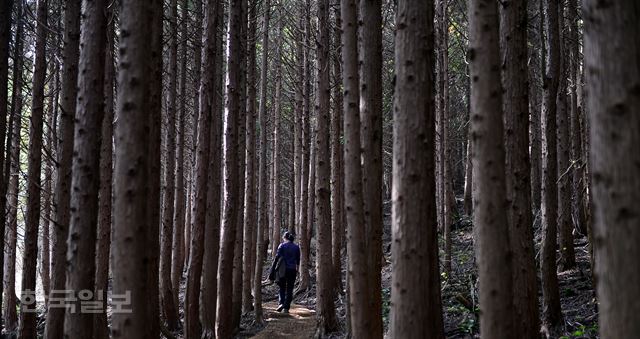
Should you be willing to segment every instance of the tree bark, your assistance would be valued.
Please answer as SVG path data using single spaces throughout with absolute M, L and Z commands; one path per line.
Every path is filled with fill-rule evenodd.
M 68 244 L 66 289 L 71 290 L 80 300 L 84 289 L 93 292 L 95 285 L 95 269 L 96 241 L 98 217 L 98 192 L 100 185 L 100 153 L 102 120 L 104 115 L 104 87 L 94 84 L 104 84 L 106 33 L 106 9 L 107 4 L 105 0 L 84 1 L 82 8 L 79 69 L 78 88 L 72 166 L 72 176 L 70 210 L 71 211 Z M 64 336 L 76 338 L 87 338 L 93 336 L 93 314 L 86 312 L 72 312 L 68 307 L 65 315 Z
M 247 313 L 253 310 L 252 299 L 252 280 L 254 280 L 255 254 L 256 255 L 257 228 L 255 224 L 257 220 L 256 210 L 257 206 L 256 187 L 256 88 L 256 58 L 257 4 L 253 1 L 248 8 L 248 16 L 249 24 L 247 38 L 248 43 L 247 48 L 247 52 L 248 64 L 247 68 L 246 135 L 246 169 L 244 199 L 244 233 L 243 256 L 243 283 L 242 312 Z M 260 280 L 255 283 L 260 285 Z
M 6 146 L 9 153 L 4 164 L 4 182 L 7 188 L 7 195 L 1 193 L 0 199 L 6 195 L 7 210 L 6 225 L 4 235 L 6 240 L 3 270 L 3 287 L 4 297 L 2 304 L 3 323 L 6 330 L 14 332 L 18 325 L 18 318 L 16 310 L 17 302 L 15 287 L 15 280 L 17 233 L 17 207 L 18 203 L 20 159 L 20 137 L 23 102 L 22 100 L 24 57 L 23 52 L 24 48 L 23 33 L 24 21 L 20 19 L 16 23 L 16 28 L 14 48 L 13 83 L 11 103 L 10 134 L 8 134 Z M 18 1 L 16 9 L 16 17 L 22 19 L 23 3 Z
M 277 29 L 276 46 L 276 52 L 274 69 L 275 73 L 274 113 L 273 152 L 273 168 L 272 173 L 273 189 L 272 193 L 273 205 L 272 204 L 273 212 L 272 216 L 273 218 L 272 241 L 271 243 L 272 256 L 275 257 L 281 238 L 281 228 L 282 220 L 281 213 L 282 209 L 280 180 L 281 174 L 281 133 L 281 120 L 282 82 L 282 21 L 281 19 Z
M 557 141 L 558 163 L 558 212 L 559 242 L 560 248 L 559 269 L 562 271 L 569 270 L 575 266 L 575 253 L 573 241 L 572 205 L 571 198 L 572 173 L 570 161 L 570 151 L 571 143 L 569 125 L 570 103 L 567 103 L 568 95 L 567 91 L 568 87 L 568 78 L 570 74 L 569 58 L 566 39 L 564 37 L 564 31 L 565 25 L 563 5 L 559 3 L 559 11 L 560 53 L 561 57 L 560 66 L 560 75 L 559 86 L 557 96 Z
M 506 197 L 504 140 L 503 139 L 502 89 L 500 76 L 499 15 L 496 2 L 489 0 L 473 0 L 469 6 L 470 42 L 471 108 L 472 143 L 474 162 L 473 175 L 475 180 L 474 217 L 475 251 L 478 265 L 481 336 L 485 338 L 505 338 L 514 334 L 514 312 L 512 282 L 512 262 L 507 215 L 508 203 Z
M 638 110 L 640 106 L 640 51 L 638 47 L 640 9 L 635 2 L 599 2 L 590 0 L 585 2 L 585 61 L 587 92 L 587 110 L 590 120 L 590 138 L 591 176 L 593 188 L 593 226 L 596 263 L 595 268 L 599 306 L 599 318 L 600 334 L 603 339 L 632 337 L 640 333 L 640 324 L 637 320 L 640 309 L 640 251 L 637 244 L 640 239 L 640 213 L 637 202 L 640 197 L 640 182 L 638 175 L 640 156 L 636 146 L 640 143 L 640 117 Z
M 542 286 L 543 294 L 543 324 L 552 335 L 556 332 L 558 327 L 562 322 L 557 274 L 556 255 L 557 239 L 557 209 L 558 205 L 557 184 L 558 173 L 557 168 L 556 127 L 556 113 L 557 105 L 556 100 L 558 91 L 560 58 L 558 14 L 558 2 L 553 0 L 545 0 L 545 28 L 546 38 L 545 45 L 547 51 L 546 66 L 543 87 L 543 109 L 541 118 L 542 132 L 542 187 L 541 191 L 542 201 L 541 207 L 543 234 L 541 253 Z
M 242 0 L 232 0 L 230 4 L 229 17 L 227 73 L 226 82 L 226 98 L 223 151 L 224 155 L 223 159 L 224 163 L 223 178 L 224 191 L 223 198 L 223 216 L 221 224 L 220 247 L 220 256 L 218 266 L 218 280 L 216 332 L 216 338 L 228 338 L 232 337 L 233 326 L 232 321 L 232 313 L 229 308 L 232 304 L 233 284 L 233 263 L 236 233 L 237 229 L 238 200 L 238 150 L 233 146 L 237 145 L 239 112 L 240 108 L 240 87 L 242 51 L 241 44 Z
M 301 182 L 300 226 L 300 243 L 301 250 L 300 281 L 299 290 L 304 291 L 310 287 L 309 261 L 310 255 L 310 239 L 308 236 L 308 231 L 311 227 L 313 222 L 312 214 L 313 204 L 308 200 L 312 194 L 310 190 L 314 182 L 312 172 L 314 168 L 311 148 L 311 112 L 310 107 L 311 87 L 310 80 L 311 76 L 310 69 L 310 6 L 310 0 L 306 0 L 304 11 L 305 35 L 305 46 L 303 56 L 303 98 L 302 131 L 302 157 Z
M 8 73 L 9 67 L 8 63 L 10 52 L 13 0 L 7 0 L 0 3 L 0 101 L 0 206 L 0 210 L 4 213 L 6 209 L 7 199 L 6 194 L 8 186 L 8 177 L 4 172 L 10 168 L 5 168 L 5 151 L 9 152 L 9 149 L 5 150 L 5 137 L 7 133 L 8 99 Z M 7 218 L 0 218 L 0 235 L 5 235 Z M 5 241 L 0 242 L 0 264 L 3 263 L 5 255 Z M 13 75 L 14 79 L 12 86 L 16 85 L 15 80 L 16 74 L 14 71 Z M 0 296 L 0 311 L 2 308 L 2 299 Z M 0 272 L 0 277 L 4 277 L 4 271 Z M 0 265 L 0 269 L 4 270 L 5 265 Z M 16 6 L 21 9 L 22 4 Z M 14 57 L 14 66 L 17 61 Z M 16 34 L 16 40 L 20 37 Z M 20 20 L 20 16 L 15 17 Z
M 243 275 L 243 253 L 245 208 L 244 203 L 246 164 L 246 135 L 247 125 L 246 121 L 247 111 L 246 100 L 247 102 L 247 77 L 246 70 L 247 66 L 246 62 L 247 42 L 247 10 L 248 4 L 246 0 L 241 0 L 239 17 L 240 21 L 238 72 L 238 84 L 236 90 L 238 98 L 238 107 L 236 140 L 237 166 L 237 178 L 236 201 L 235 205 L 237 218 L 235 230 L 232 283 L 233 289 L 231 308 L 232 310 L 232 327 L 233 331 L 239 330 L 242 311 Z
M 513 301 L 516 317 L 519 321 L 514 322 L 515 332 L 522 338 L 539 338 L 539 321 L 537 293 L 537 283 L 531 200 L 531 191 L 529 147 L 529 92 L 527 42 L 527 1 L 506 1 L 500 5 L 500 43 L 502 51 L 502 83 L 504 90 L 504 127 L 506 190 L 509 207 L 507 213 L 509 241 L 513 260 L 512 281 Z
M 581 84 L 580 57 L 579 47 L 580 43 L 580 33 L 578 29 L 577 0 L 568 1 L 567 16 L 570 31 L 569 36 L 569 63 L 570 71 L 569 75 L 570 83 L 570 122 L 571 156 L 570 163 L 572 167 L 571 199 L 572 203 L 572 219 L 574 227 L 582 234 L 587 234 L 586 222 L 584 191 L 584 169 L 585 159 L 583 159 L 582 133 L 580 120 L 582 116 L 582 112 L 578 103 L 578 89 Z
M 118 122 L 115 127 L 114 216 L 113 239 L 113 294 L 122 297 L 130 294 L 130 313 L 114 313 L 112 317 L 112 333 L 114 338 L 151 337 L 157 329 L 157 323 L 151 317 L 157 317 L 157 302 L 158 290 L 150 287 L 149 283 L 153 281 L 153 273 L 157 274 L 157 257 L 153 253 L 157 248 L 158 234 L 157 229 L 160 219 L 153 219 L 152 207 L 158 208 L 159 196 L 154 193 L 159 190 L 159 173 L 153 167 L 160 167 L 154 144 L 159 141 L 159 124 L 153 122 L 157 117 L 156 111 L 160 98 L 158 76 L 161 72 L 161 28 L 162 3 L 158 1 L 148 1 L 144 2 L 125 0 L 121 4 L 120 21 L 121 31 L 129 34 L 120 34 L 119 46 L 120 54 L 119 60 L 117 112 Z
M 392 213 L 392 254 L 394 258 L 392 280 L 390 327 L 391 338 L 445 338 L 441 304 L 438 259 L 435 170 L 435 153 L 434 70 L 435 62 L 433 12 L 433 1 L 415 1 L 399 0 L 396 17 L 395 71 L 396 75 L 394 103 Z
M 360 96 L 358 65 L 358 52 L 357 39 L 358 27 L 357 4 L 355 0 L 341 0 L 342 27 L 342 60 L 344 67 L 342 78 L 344 90 L 344 108 L 345 143 L 344 152 L 345 176 L 345 203 L 347 227 L 348 272 L 349 296 L 349 314 L 351 335 L 356 338 L 370 336 L 373 321 L 369 304 L 371 285 L 368 273 L 368 257 L 363 195 L 363 182 L 361 160 L 361 128 L 359 104 Z
M 318 244 L 316 259 L 317 281 L 317 305 L 321 333 L 329 333 L 336 329 L 337 324 L 335 311 L 334 296 L 332 292 L 333 280 L 333 269 L 331 255 L 331 214 L 329 180 L 330 182 L 330 156 L 329 105 L 330 97 L 329 74 L 330 29 L 329 22 L 329 0 L 319 0 L 317 9 L 318 21 L 317 56 L 317 74 L 316 105 L 317 123 L 315 131 L 316 137 L 315 145 L 316 157 L 314 164 L 316 168 L 315 189 L 315 207 L 317 219 L 317 240 Z
M 382 317 L 382 303 L 381 280 L 383 214 L 382 197 L 383 174 L 382 143 L 382 127 L 383 123 L 382 112 L 382 19 L 381 9 L 382 2 L 378 0 L 360 0 L 359 6 L 360 14 L 363 19 L 359 22 L 360 30 L 360 50 L 359 61 L 361 66 L 360 95 L 359 105 L 360 109 L 362 152 L 362 189 L 364 198 L 364 216 L 366 243 L 366 254 L 368 278 L 369 282 L 367 295 L 368 303 L 364 307 L 368 308 L 369 338 L 381 338 L 383 334 Z M 357 291 L 352 288 L 352 292 Z
M 216 73 L 218 66 L 218 42 L 217 37 L 219 26 L 219 17 L 218 12 L 223 8 L 219 1 L 207 2 L 204 21 L 204 32 L 202 38 L 203 53 L 201 81 L 199 99 L 199 114 L 197 132 L 197 140 L 193 189 L 195 190 L 190 223 L 193 230 L 189 247 L 190 252 L 187 274 L 187 285 L 185 295 L 185 337 L 201 337 L 200 320 L 202 324 L 202 337 L 213 338 L 214 334 L 215 314 L 215 303 L 216 287 L 210 285 L 206 275 L 203 278 L 202 291 L 201 293 L 201 279 L 204 266 L 209 271 L 217 272 L 217 259 L 205 254 L 207 248 L 215 244 L 217 223 L 212 219 L 212 227 L 205 227 L 207 221 L 219 214 L 219 209 L 212 208 L 209 212 L 209 189 L 215 189 L 219 183 L 215 180 L 209 183 L 207 174 L 214 178 L 215 171 L 210 171 L 211 152 L 211 137 L 216 141 L 216 135 L 212 136 L 211 130 L 217 131 L 219 118 L 211 116 L 217 112 Z M 217 246 L 209 250 L 216 252 Z M 202 294 L 202 306 L 199 305 Z M 203 255 L 206 261 L 203 265 Z M 216 192 L 212 192 L 214 198 Z
M 27 204 L 26 208 L 22 276 L 22 283 L 21 302 L 22 308 L 20 313 L 18 334 L 20 338 L 36 338 L 36 322 L 35 303 L 30 307 L 27 302 L 31 297 L 35 298 L 38 231 L 39 227 L 41 206 L 40 201 L 41 191 L 40 193 L 42 158 L 42 140 L 45 80 L 46 76 L 46 47 L 48 31 L 47 25 L 48 15 L 48 0 L 39 0 L 37 4 L 36 17 L 36 40 L 32 92 L 32 109 L 29 138 L 27 185 Z
M 66 281 L 66 266 L 67 240 L 70 217 L 70 199 L 72 156 L 74 145 L 74 124 L 76 108 L 78 66 L 79 56 L 80 22 L 80 0 L 66 1 L 65 13 L 63 60 L 61 98 L 61 108 L 58 147 L 58 173 L 55 188 L 55 200 L 56 204 L 55 219 L 55 225 L 52 244 L 53 254 L 51 258 L 52 274 L 52 282 L 51 289 L 56 290 L 64 290 Z M 52 308 L 47 312 L 45 332 L 45 338 L 61 338 L 63 334 L 64 315 L 65 311 L 63 308 Z
M 109 282 L 109 261 L 111 241 L 112 215 L 112 191 L 113 169 L 113 133 L 114 111 L 114 28 L 115 22 L 114 9 L 111 5 L 106 12 L 107 27 L 106 36 L 107 40 L 104 63 L 104 115 L 101 128 L 100 165 L 100 174 L 97 242 L 95 285 L 94 296 L 102 295 L 101 313 L 95 315 L 94 321 L 93 338 L 100 339 L 109 339 L 109 326 L 107 316 L 107 306 Z
M 176 140 L 177 83 L 178 77 L 178 11 L 177 0 L 171 0 L 168 19 L 169 23 L 169 53 L 168 76 L 169 80 L 168 89 L 168 99 L 166 111 L 166 118 L 167 123 L 164 142 L 166 153 L 163 186 L 164 190 L 162 206 L 162 220 L 160 266 L 160 283 L 162 314 L 170 331 L 176 331 L 179 322 L 178 311 L 173 294 L 178 292 L 173 289 L 171 278 L 171 263 L 175 204 L 174 206 L 175 194 Z
M 269 36 L 270 0 L 266 0 L 263 7 L 264 12 L 262 32 L 262 50 L 260 84 L 260 97 L 258 117 L 258 126 L 260 150 L 259 157 L 258 180 L 258 222 L 256 234 L 256 258 L 254 270 L 254 284 L 253 288 L 256 322 L 260 324 L 264 323 L 262 304 L 262 277 L 263 263 L 267 246 L 266 242 L 269 238 L 264 236 L 268 231 L 268 185 L 267 164 L 268 160 L 267 155 L 267 114 L 266 109 L 268 58 Z

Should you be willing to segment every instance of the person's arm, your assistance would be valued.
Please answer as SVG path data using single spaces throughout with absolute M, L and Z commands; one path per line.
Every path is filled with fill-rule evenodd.
M 274 270 L 276 265 L 278 261 L 281 257 L 282 255 L 282 251 L 281 249 L 282 245 L 280 245 L 277 250 L 276 255 L 276 256 L 273 261 L 271 268 L 272 272 Z

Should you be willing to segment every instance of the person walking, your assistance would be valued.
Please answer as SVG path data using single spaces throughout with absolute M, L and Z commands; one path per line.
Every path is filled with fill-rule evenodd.
M 276 311 L 281 312 L 288 313 L 289 311 L 293 296 L 293 291 L 296 278 L 300 263 L 300 249 L 298 245 L 294 243 L 295 235 L 289 232 L 285 232 L 282 243 L 278 247 L 276 256 L 271 268 L 270 280 L 275 281 L 279 286 L 279 305 Z M 284 264 L 284 270 L 281 268 Z

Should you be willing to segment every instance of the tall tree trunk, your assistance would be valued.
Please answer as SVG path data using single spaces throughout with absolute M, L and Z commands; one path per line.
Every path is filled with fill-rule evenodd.
M 256 58 L 257 4 L 253 2 L 249 5 L 248 12 L 248 16 L 249 24 L 247 38 L 247 53 L 248 63 L 247 67 L 246 134 L 246 169 L 244 199 L 244 220 L 243 269 L 242 313 L 247 313 L 253 309 L 252 300 L 252 281 L 254 277 L 254 272 L 256 248 L 256 224 L 256 190 L 256 87 Z M 260 285 L 260 280 L 255 283 Z
M 439 146 L 438 153 L 439 157 L 438 170 L 438 179 L 440 195 L 439 200 L 440 206 L 439 208 L 440 214 L 441 229 L 444 236 L 444 269 L 447 274 L 451 272 L 451 227 L 453 212 L 455 205 L 452 186 L 451 154 L 449 126 L 449 88 L 448 80 L 449 76 L 448 71 L 448 5 L 446 0 L 439 0 L 436 6 L 438 19 L 436 31 L 440 51 L 438 54 L 438 70 L 437 75 L 438 91 L 436 108 L 438 108 L 438 124 L 437 124 L 439 140 Z
M 180 72 L 180 104 L 178 122 L 178 140 L 176 146 L 176 167 L 175 200 L 173 222 L 172 256 L 171 259 L 171 282 L 175 307 L 179 309 L 180 300 L 179 299 L 180 283 L 183 271 L 184 255 L 184 233 L 185 225 L 189 223 L 185 218 L 185 199 L 186 195 L 185 184 L 185 143 L 186 125 L 188 117 L 187 105 L 187 41 L 186 37 L 188 33 L 187 19 L 189 7 L 188 0 L 183 0 L 182 5 L 182 19 L 180 53 L 181 57 Z M 201 9 L 201 3 L 196 3 L 196 9 Z M 201 37 L 201 33 L 195 36 Z M 202 16 L 199 12 L 198 18 Z
M 247 79 L 246 75 L 247 27 L 247 10 L 248 4 L 246 0 L 241 0 L 239 17 L 240 21 L 239 46 L 239 53 L 240 57 L 237 61 L 238 65 L 238 85 L 236 89 L 238 99 L 237 107 L 238 112 L 237 119 L 236 145 L 235 147 L 237 155 L 237 179 L 236 200 L 235 205 L 237 218 L 235 230 L 232 283 L 233 289 L 231 308 L 232 312 L 232 327 L 233 331 L 239 329 L 242 312 L 243 270 L 243 252 L 245 207 L 244 204 L 246 161 L 246 133 L 247 125 L 246 120 L 247 112 L 246 101 L 247 97 L 246 92 Z
M 258 222 L 256 234 L 256 257 L 254 271 L 254 284 L 253 288 L 254 300 L 254 305 L 257 323 L 262 324 L 264 320 L 263 318 L 262 299 L 262 275 L 263 263 L 267 245 L 266 242 L 269 237 L 264 237 L 268 230 L 268 194 L 267 188 L 268 184 L 267 165 L 268 161 L 267 154 L 267 114 L 266 109 L 268 58 L 269 36 L 270 0 L 266 0 L 263 9 L 264 12 L 262 32 L 262 52 L 260 82 L 260 97 L 258 117 L 258 126 L 260 150 L 259 157 L 258 180 Z
M 162 208 L 162 221 L 160 263 L 160 283 L 162 314 L 169 330 L 173 331 L 177 329 L 179 321 L 177 308 L 175 304 L 174 291 L 171 280 L 171 264 L 174 218 L 176 147 L 176 122 L 178 67 L 178 11 L 177 0 L 171 0 L 168 19 L 169 23 L 169 53 L 168 76 L 169 80 L 168 97 L 166 112 L 166 119 L 167 123 L 164 143 L 166 152 L 165 159 L 165 167 L 163 184 L 164 190 Z
M 313 182 L 311 172 L 313 165 L 311 147 L 311 116 L 310 105 L 311 87 L 310 80 L 311 76 L 310 71 L 310 8 L 310 0 L 306 0 L 304 9 L 303 10 L 305 37 L 303 56 L 302 83 L 303 90 L 302 135 L 302 149 L 301 190 L 299 218 L 301 256 L 300 273 L 300 281 L 299 290 L 304 291 L 310 287 L 309 261 L 310 255 L 310 240 L 307 235 L 310 228 L 313 222 L 309 200 L 310 194 L 310 188 Z
M 223 8 L 219 1 L 207 2 L 204 21 L 204 32 L 202 37 L 203 55 L 199 101 L 199 114 L 197 132 L 197 140 L 193 190 L 195 189 L 190 222 L 193 229 L 193 235 L 191 239 L 185 298 L 185 337 L 200 337 L 200 320 L 202 323 L 202 336 L 209 338 L 214 338 L 215 306 L 215 299 L 216 291 L 215 286 L 210 286 L 210 282 L 205 275 L 202 287 L 202 307 L 200 307 L 201 279 L 204 265 L 208 271 L 217 271 L 217 260 L 212 260 L 211 255 L 205 256 L 206 248 L 215 244 L 216 234 L 216 223 L 212 222 L 212 227 L 205 227 L 205 222 L 219 214 L 219 209 L 208 209 L 209 186 L 215 189 L 218 184 L 214 176 L 214 171 L 210 171 L 210 163 L 211 137 L 216 141 L 216 136 L 212 136 L 210 130 L 218 128 L 218 115 L 214 119 L 212 115 L 217 113 L 216 73 L 218 56 L 218 39 L 219 17 L 218 12 Z M 209 182 L 208 174 L 215 181 Z M 217 246 L 209 250 L 216 251 Z M 203 265 L 203 255 L 206 261 Z M 213 191 L 212 196 L 217 197 Z M 209 211 L 212 215 L 208 216 Z
M 542 196 L 541 194 L 542 184 L 542 110 L 544 109 L 543 94 L 538 92 L 540 99 L 540 105 L 531 112 L 531 146 L 530 144 L 531 170 L 532 212 L 536 213 L 541 210 Z M 538 0 L 539 4 L 539 22 L 538 29 L 540 56 L 540 66 L 539 64 L 540 83 L 544 85 L 546 69 L 545 27 L 546 22 L 545 18 L 544 7 L 545 0 Z M 533 91 L 538 91 L 538 86 L 532 86 Z
M 383 333 L 382 320 L 382 303 L 381 280 L 382 244 L 383 218 L 382 194 L 383 176 L 382 141 L 382 127 L 383 123 L 382 112 L 382 28 L 381 0 L 360 0 L 359 9 L 363 20 L 360 21 L 360 52 L 359 59 L 361 67 L 360 94 L 359 105 L 360 109 L 362 150 L 362 189 L 364 198 L 364 215 L 366 242 L 366 254 L 368 278 L 368 309 L 369 336 L 373 338 L 381 338 Z
M 16 28 L 14 48 L 13 81 L 11 104 L 10 133 L 7 137 L 7 152 L 9 152 L 4 164 L 4 179 L 7 186 L 6 195 L 3 186 L 0 199 L 6 196 L 7 222 L 4 234 L 6 242 L 3 270 L 3 286 L 4 298 L 2 302 L 2 317 L 4 326 L 7 331 L 15 331 L 18 325 L 18 321 L 16 309 L 17 303 L 15 288 L 16 252 L 17 238 L 17 206 L 18 202 L 20 158 L 20 133 L 22 125 L 22 113 L 23 103 L 22 99 L 24 58 L 23 51 L 24 47 L 23 34 L 24 20 L 22 19 L 23 3 L 19 1 L 16 8 L 16 17 L 21 18 L 16 21 Z
M 559 86 L 557 96 L 557 116 L 556 114 L 557 125 L 558 181 L 558 225 L 560 252 L 559 264 L 559 270 L 564 271 L 575 267 L 575 253 L 573 241 L 572 205 L 571 198 L 572 171 L 570 166 L 570 150 L 571 142 L 569 128 L 569 113 L 570 108 L 567 103 L 568 95 L 567 96 L 569 69 L 569 57 L 567 47 L 568 45 L 564 36 L 564 30 L 565 26 L 563 4 L 561 2 L 558 9 L 560 42 L 560 59 Z
M 27 299 L 35 298 L 36 282 L 37 247 L 41 207 L 40 200 L 42 145 L 43 116 L 44 106 L 44 92 L 46 73 L 46 47 L 48 31 L 47 25 L 48 15 L 48 0 L 39 0 L 37 4 L 36 17 L 36 40 L 32 92 L 32 109 L 29 137 L 27 185 L 27 201 L 25 221 L 24 244 L 22 272 L 22 283 L 20 320 L 18 334 L 20 338 L 36 338 L 36 322 L 35 303 L 28 304 Z
M 331 255 L 331 213 L 329 180 L 330 182 L 330 153 L 329 108 L 330 95 L 329 76 L 330 72 L 329 65 L 330 38 L 329 13 L 329 0 L 319 0 L 317 10 L 318 22 L 317 57 L 317 88 L 316 105 L 317 123 L 315 131 L 316 137 L 315 145 L 316 153 L 315 165 L 316 169 L 315 188 L 315 207 L 317 218 L 317 239 L 318 243 L 316 259 L 317 281 L 317 305 L 321 332 L 330 332 L 336 329 L 337 324 L 335 311 L 334 296 L 332 292 L 333 280 L 333 269 Z
M 392 254 L 395 259 L 393 264 L 390 327 L 390 335 L 395 338 L 445 338 L 441 304 L 438 257 L 434 145 L 435 138 L 434 81 L 435 52 L 434 48 L 433 1 L 413 1 L 399 0 L 396 18 L 395 71 L 396 75 L 394 103 L 392 213 Z
M 342 252 L 344 233 L 344 198 L 341 190 L 343 177 L 342 126 L 341 121 L 344 115 L 343 106 L 343 90 L 341 85 L 341 54 L 340 49 L 342 44 L 341 39 L 341 10 L 339 5 L 335 9 L 335 26 L 332 32 L 333 40 L 335 51 L 331 53 L 334 81 L 332 88 L 333 105 L 331 109 L 330 124 L 331 179 L 330 183 L 331 199 L 332 251 L 332 265 L 334 269 L 333 277 L 335 278 L 334 285 L 334 290 L 338 293 L 342 293 Z
M 536 268 L 531 203 L 529 144 L 529 120 L 527 32 L 527 1 L 506 1 L 500 6 L 500 44 L 503 52 L 502 69 L 502 83 L 504 90 L 504 128 L 506 188 L 507 199 L 510 203 L 507 212 L 509 241 L 513 258 L 512 282 L 513 302 L 516 317 L 519 321 L 514 322 L 515 332 L 522 338 L 539 338 L 539 323 Z
M 580 34 L 578 30 L 577 0 L 568 0 L 567 17 L 570 31 L 569 36 L 569 52 L 570 71 L 569 75 L 570 79 L 570 122 L 571 156 L 570 163 L 572 167 L 571 199 L 572 203 L 572 218 L 573 224 L 583 235 L 587 233 L 585 221 L 584 187 L 584 168 L 585 160 L 582 156 L 583 152 L 581 123 L 580 122 L 582 112 L 578 103 L 578 88 L 581 83 L 580 60 L 579 50 L 580 38 Z
M 147 235 L 146 249 L 148 261 L 146 277 L 148 311 L 146 318 L 146 328 L 145 337 L 155 338 L 160 336 L 160 323 L 159 258 L 160 254 L 161 194 L 161 119 L 163 86 L 162 82 L 163 64 L 162 52 L 163 48 L 163 9 L 161 5 L 153 8 L 153 18 L 149 31 L 154 32 L 151 36 L 151 47 L 152 53 L 149 63 L 151 68 L 150 89 L 147 103 L 150 107 L 149 123 L 149 147 L 148 151 L 150 164 L 148 178 L 149 194 L 148 198 L 147 217 L 151 226 Z
M 282 80 L 282 19 L 280 19 L 277 31 L 276 46 L 276 52 L 274 69 L 275 73 L 274 113 L 273 152 L 273 169 L 272 173 L 273 189 L 272 194 L 273 198 L 273 219 L 272 240 L 271 244 L 272 254 L 275 257 L 281 238 L 281 228 L 282 220 L 281 213 L 282 209 L 281 196 L 281 189 L 280 184 L 282 155 L 281 154 L 281 122 Z
M 8 185 L 7 181 L 8 177 L 4 174 L 5 169 L 5 136 L 7 132 L 8 100 L 8 63 L 10 52 L 11 31 L 12 21 L 13 0 L 5 0 L 0 5 L 0 103 L 0 207 L 0 211 L 5 212 L 7 200 L 6 193 Z M 3 264 L 5 253 L 5 243 L 3 240 L 0 245 L 0 269 L 4 270 Z M 7 218 L 2 217 L 0 221 L 0 235 L 5 235 Z M 13 75 L 14 79 L 12 86 L 15 86 L 16 73 L 14 71 Z M 2 308 L 2 299 L 0 296 L 0 311 Z M 0 277 L 4 277 L 3 271 L 0 271 Z M 17 20 L 21 20 L 21 16 L 16 16 Z M 13 62 L 15 66 L 17 59 L 14 58 Z M 21 8 L 22 4 L 19 4 L 17 8 Z M 20 37 L 16 33 L 16 39 Z
M 85 290 L 93 291 L 95 286 L 96 242 L 98 215 L 98 192 L 100 185 L 100 167 L 101 129 L 104 112 L 104 87 L 95 85 L 104 83 L 107 20 L 105 15 L 107 4 L 105 0 L 84 1 L 82 8 L 82 24 L 81 28 L 79 69 L 78 90 L 77 112 L 74 136 L 74 147 L 72 165 L 71 208 L 67 260 L 68 271 L 66 289 L 74 291 L 81 298 L 80 291 Z M 64 335 L 71 338 L 87 338 L 93 336 L 94 315 L 87 312 L 73 312 L 68 308 L 65 316 Z
M 357 14 L 358 8 L 355 0 L 341 0 L 342 25 L 342 60 L 344 67 L 342 78 L 344 90 L 344 107 L 345 145 L 344 152 L 345 176 L 345 204 L 348 236 L 347 240 L 348 264 L 349 304 L 350 334 L 356 338 L 370 336 L 372 327 L 372 313 L 369 307 L 370 291 L 370 281 L 368 273 L 368 257 L 363 195 L 363 182 L 361 160 L 361 129 L 359 104 L 360 96 L 358 65 L 357 32 Z
M 541 192 L 542 200 L 541 206 L 543 234 L 541 253 L 541 260 L 543 303 L 543 323 L 553 336 L 562 321 L 557 273 L 556 257 L 557 237 L 557 209 L 558 205 L 557 184 L 557 177 L 556 120 L 556 111 L 557 107 L 556 100 L 558 89 L 560 70 L 560 56 L 558 14 L 558 2 L 553 0 L 545 0 L 545 28 L 546 38 L 545 45 L 547 52 L 546 67 L 543 88 L 543 109 L 541 118 L 542 134 L 542 188 Z
M 221 222 L 220 253 L 218 272 L 218 295 L 216 327 L 216 338 L 231 338 L 233 329 L 231 306 L 232 308 L 233 280 L 233 263 L 236 233 L 238 224 L 237 220 L 238 208 L 238 150 L 233 146 L 237 145 L 240 104 L 240 87 L 242 51 L 241 44 L 242 8 L 242 0 L 233 0 L 230 2 L 229 17 L 228 46 L 227 63 L 228 67 L 226 81 L 226 98 L 223 151 L 224 155 L 224 169 L 223 173 L 224 197 L 223 217 Z
M 600 335 L 603 339 L 632 337 L 640 333 L 640 324 L 637 320 L 640 309 L 640 251 L 637 244 L 640 239 L 640 212 L 637 203 L 640 198 L 640 182 L 638 175 L 640 155 L 636 148 L 640 143 L 640 92 L 638 88 L 640 80 L 640 51 L 638 47 L 640 9 L 635 2 L 610 2 L 604 7 L 601 2 L 585 1 L 585 61 L 588 111 L 591 124 L 590 129 L 591 148 L 590 153 L 592 170 L 594 226 L 597 290 L 598 294 Z
M 129 313 L 114 313 L 112 317 L 112 331 L 114 338 L 150 337 L 158 326 L 150 318 L 150 313 L 156 312 L 158 291 L 149 286 L 155 259 L 152 241 L 157 243 L 159 219 L 151 219 L 153 204 L 149 201 L 159 197 L 153 192 L 159 189 L 159 173 L 154 169 L 157 165 L 152 143 L 158 143 L 160 125 L 152 122 L 157 116 L 158 89 L 161 85 L 156 76 L 162 72 L 160 51 L 162 4 L 158 1 L 148 1 L 144 2 L 125 0 L 121 4 L 120 21 L 121 31 L 130 33 L 121 35 L 119 43 L 121 69 L 118 75 L 117 123 L 115 129 L 114 211 L 113 244 L 113 294 L 117 296 L 130 295 L 130 308 L 136 311 Z
M 508 224 L 505 173 L 505 159 L 503 133 L 502 95 L 500 74 L 499 17 L 497 3 L 491 0 L 472 0 L 469 9 L 470 44 L 471 106 L 471 125 L 473 141 L 474 173 L 476 192 L 474 199 L 474 219 L 475 249 L 478 265 L 481 336 L 485 338 L 505 338 L 513 335 L 515 319 L 513 314 L 512 265 Z
M 55 188 L 55 198 L 56 206 L 52 248 L 54 253 L 51 258 L 52 274 L 52 282 L 51 289 L 56 290 L 64 290 L 66 282 L 66 268 L 67 240 L 70 217 L 70 199 L 72 156 L 74 145 L 74 124 L 76 108 L 80 29 L 80 0 L 66 1 L 64 16 L 64 41 L 61 98 L 61 108 L 58 147 L 58 173 Z M 55 307 L 48 310 L 46 321 L 45 338 L 59 338 L 63 337 L 64 309 Z
M 107 316 L 107 300 L 109 280 L 109 261 L 111 241 L 112 215 L 113 146 L 114 98 L 114 41 L 115 9 L 110 5 L 106 12 L 107 26 L 106 36 L 107 40 L 104 63 L 104 115 L 101 130 L 102 139 L 100 149 L 100 179 L 99 196 L 96 265 L 95 284 L 94 295 L 102 295 L 103 303 L 101 307 L 102 312 L 95 315 L 94 321 L 93 338 L 100 339 L 109 339 L 109 326 Z
M 291 226 L 296 235 L 300 235 L 301 192 L 303 157 L 302 153 L 303 147 L 303 113 L 304 79 L 304 62 L 303 41 L 298 40 L 295 44 L 295 78 L 294 83 L 295 89 L 294 110 L 293 157 L 293 173 L 294 179 L 293 194 L 294 222 Z M 298 6 L 298 24 L 296 28 L 302 33 L 304 30 L 304 6 Z M 336 34 L 340 34 L 339 27 Z

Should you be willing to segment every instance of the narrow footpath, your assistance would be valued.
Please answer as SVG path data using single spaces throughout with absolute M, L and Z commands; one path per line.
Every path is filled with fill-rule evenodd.
M 317 319 L 315 315 L 315 311 L 293 304 L 288 314 L 276 312 L 277 303 L 271 302 L 263 304 L 265 317 L 266 327 L 251 338 L 262 339 L 291 338 L 300 339 L 314 338 L 317 326 Z

